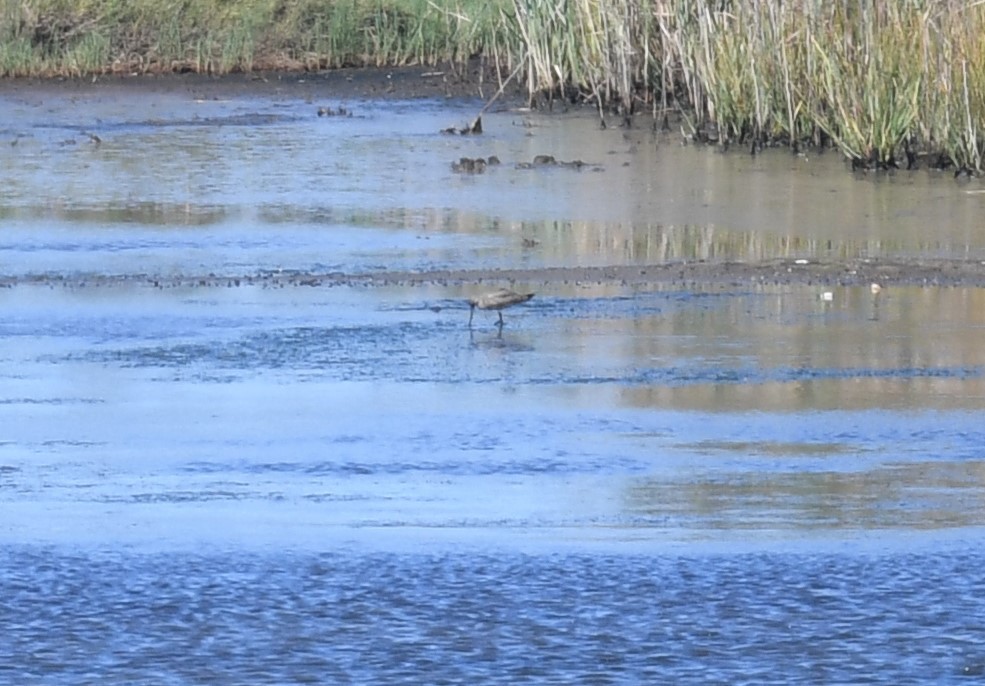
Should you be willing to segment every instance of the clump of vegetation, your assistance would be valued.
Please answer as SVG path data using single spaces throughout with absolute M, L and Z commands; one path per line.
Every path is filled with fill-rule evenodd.
M 0 0 L 0 75 L 70 75 L 116 73 L 179 72 L 225 73 L 265 69 L 318 69 L 351 66 L 379 66 L 462 61 L 478 52 L 503 55 L 499 45 L 504 26 L 498 3 L 473 2 L 465 9 L 452 3 L 423 0 L 216 0 L 80 0 Z
M 525 79 L 531 101 L 586 100 L 624 117 L 642 109 L 682 112 L 687 133 L 696 139 L 761 146 L 833 143 L 859 168 L 888 168 L 914 164 L 918 154 L 929 156 L 933 164 L 971 173 L 985 171 L 985 1 L 915 0 L 885 3 L 860 3 L 855 0 L 547 0 L 213 0 L 0 0 L 0 75 L 72 75 L 174 71 L 221 73 L 259 69 L 313 70 L 357 65 L 460 64 L 477 55 L 504 74 L 519 74 Z

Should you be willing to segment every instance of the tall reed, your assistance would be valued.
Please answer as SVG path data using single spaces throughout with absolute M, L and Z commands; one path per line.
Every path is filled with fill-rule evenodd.
M 822 41 L 816 30 L 812 32 L 809 49 L 813 52 L 815 69 L 812 82 L 820 86 L 821 94 L 809 102 L 810 116 L 852 160 L 885 166 L 895 164 L 897 152 L 912 133 L 918 117 L 918 101 L 921 78 L 920 62 L 909 57 L 909 43 L 901 40 L 917 31 L 927 18 L 921 13 L 898 11 L 898 7 L 887 4 L 883 9 L 875 5 L 835 6 L 830 13 L 819 14 L 830 34 Z
M 573 84 L 594 97 L 623 105 L 640 100 L 678 105 L 695 135 L 714 124 L 719 140 L 799 143 L 830 140 L 858 166 L 895 167 L 918 147 L 934 153 L 938 162 L 981 172 L 985 145 L 985 1 L 925 0 L 889 3 L 859 3 L 855 0 L 600 0 L 554 0 L 548 17 L 528 10 L 534 0 L 513 0 L 526 25 L 520 30 L 529 61 L 528 86 L 531 92 L 553 91 Z

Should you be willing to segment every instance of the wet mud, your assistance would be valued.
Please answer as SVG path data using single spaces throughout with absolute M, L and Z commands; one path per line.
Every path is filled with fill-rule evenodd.
M 285 270 L 235 274 L 185 274 L 177 276 L 137 274 L 35 274 L 0 277 L 0 288 L 34 285 L 75 289 L 90 287 L 107 288 L 116 286 L 162 288 L 225 288 L 255 286 L 267 288 L 303 287 L 452 285 L 456 286 L 515 282 L 544 285 L 576 285 L 583 284 L 633 286 L 715 287 L 744 289 L 757 285 L 853 286 L 865 285 L 880 289 L 897 286 L 985 288 L 985 262 L 977 260 L 886 260 L 870 259 L 829 262 L 799 260 L 770 260 L 757 263 L 711 262 L 518 269 L 398 270 L 352 274 L 329 272 Z
M 411 66 L 388 68 L 352 68 L 325 70 L 316 72 L 260 72 L 215 76 L 199 74 L 169 74 L 132 76 L 108 75 L 83 79 L 60 78 L 52 79 L 22 78 L 0 80 L 0 95 L 46 95 L 52 97 L 68 97 L 98 93 L 109 96 L 127 97 L 127 93 L 182 94 L 195 98 L 212 100 L 231 97 L 270 97 L 285 96 L 306 98 L 318 107 L 314 112 L 339 114 L 337 106 L 321 104 L 321 99 L 371 99 L 376 100 L 462 98 L 491 98 L 500 90 L 497 72 L 476 60 L 464 67 L 446 64 L 433 67 Z M 524 93 L 516 84 L 508 85 L 498 100 L 515 105 L 523 102 Z

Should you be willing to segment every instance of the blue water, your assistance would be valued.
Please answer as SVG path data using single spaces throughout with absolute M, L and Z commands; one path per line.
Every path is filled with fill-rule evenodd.
M 470 103 L 355 103 L 359 116 L 327 123 L 300 96 L 189 103 L 174 94 L 95 92 L 76 101 L 56 94 L 10 97 L 0 174 L 0 684 L 385 683 L 943 683 L 975 681 L 985 676 L 982 535 L 984 524 L 985 297 L 981 289 L 766 286 L 673 286 L 551 280 L 537 267 L 644 264 L 674 260 L 978 255 L 979 197 L 921 175 L 859 182 L 830 162 L 685 150 L 646 131 L 597 133 L 593 117 L 489 113 L 485 138 L 442 137 L 438 130 L 467 119 Z M 466 298 L 502 284 L 494 279 L 399 285 L 305 275 L 526 267 L 533 301 L 506 312 L 502 331 L 491 313 L 479 311 L 470 330 Z M 539 152 L 601 164 L 601 172 L 529 174 L 506 165 L 480 177 L 455 176 L 448 161 L 481 152 L 519 161 Z M 938 241 L 926 240 L 927 211 L 942 225 Z M 791 214 L 789 196 L 819 210 Z M 104 140 L 94 148 L 79 131 L 92 129 Z M 913 207 L 899 216 L 872 208 Z
M 79 551 L 23 545 L 0 550 L 4 602 L 0 614 L 5 631 L 0 672 L 3 683 L 34 684 L 120 683 L 141 684 L 236 683 L 581 683 L 590 684 L 677 683 L 861 683 L 884 684 L 973 683 L 985 676 L 985 569 L 980 551 L 931 551 L 890 554 L 819 554 L 815 553 L 634 555 L 603 554 L 371 553 L 348 552 L 252 554 L 232 551 L 148 555 L 121 550 Z

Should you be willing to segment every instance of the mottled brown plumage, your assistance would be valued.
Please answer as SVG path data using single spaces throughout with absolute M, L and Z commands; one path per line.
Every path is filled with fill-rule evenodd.
M 470 309 L 470 313 L 469 326 L 471 326 L 475 308 L 486 310 L 497 310 L 499 315 L 498 325 L 502 327 L 503 323 L 502 310 L 508 307 L 521 303 L 529 301 L 534 295 L 534 293 L 521 294 L 505 288 L 501 288 L 478 297 L 469 299 Z

